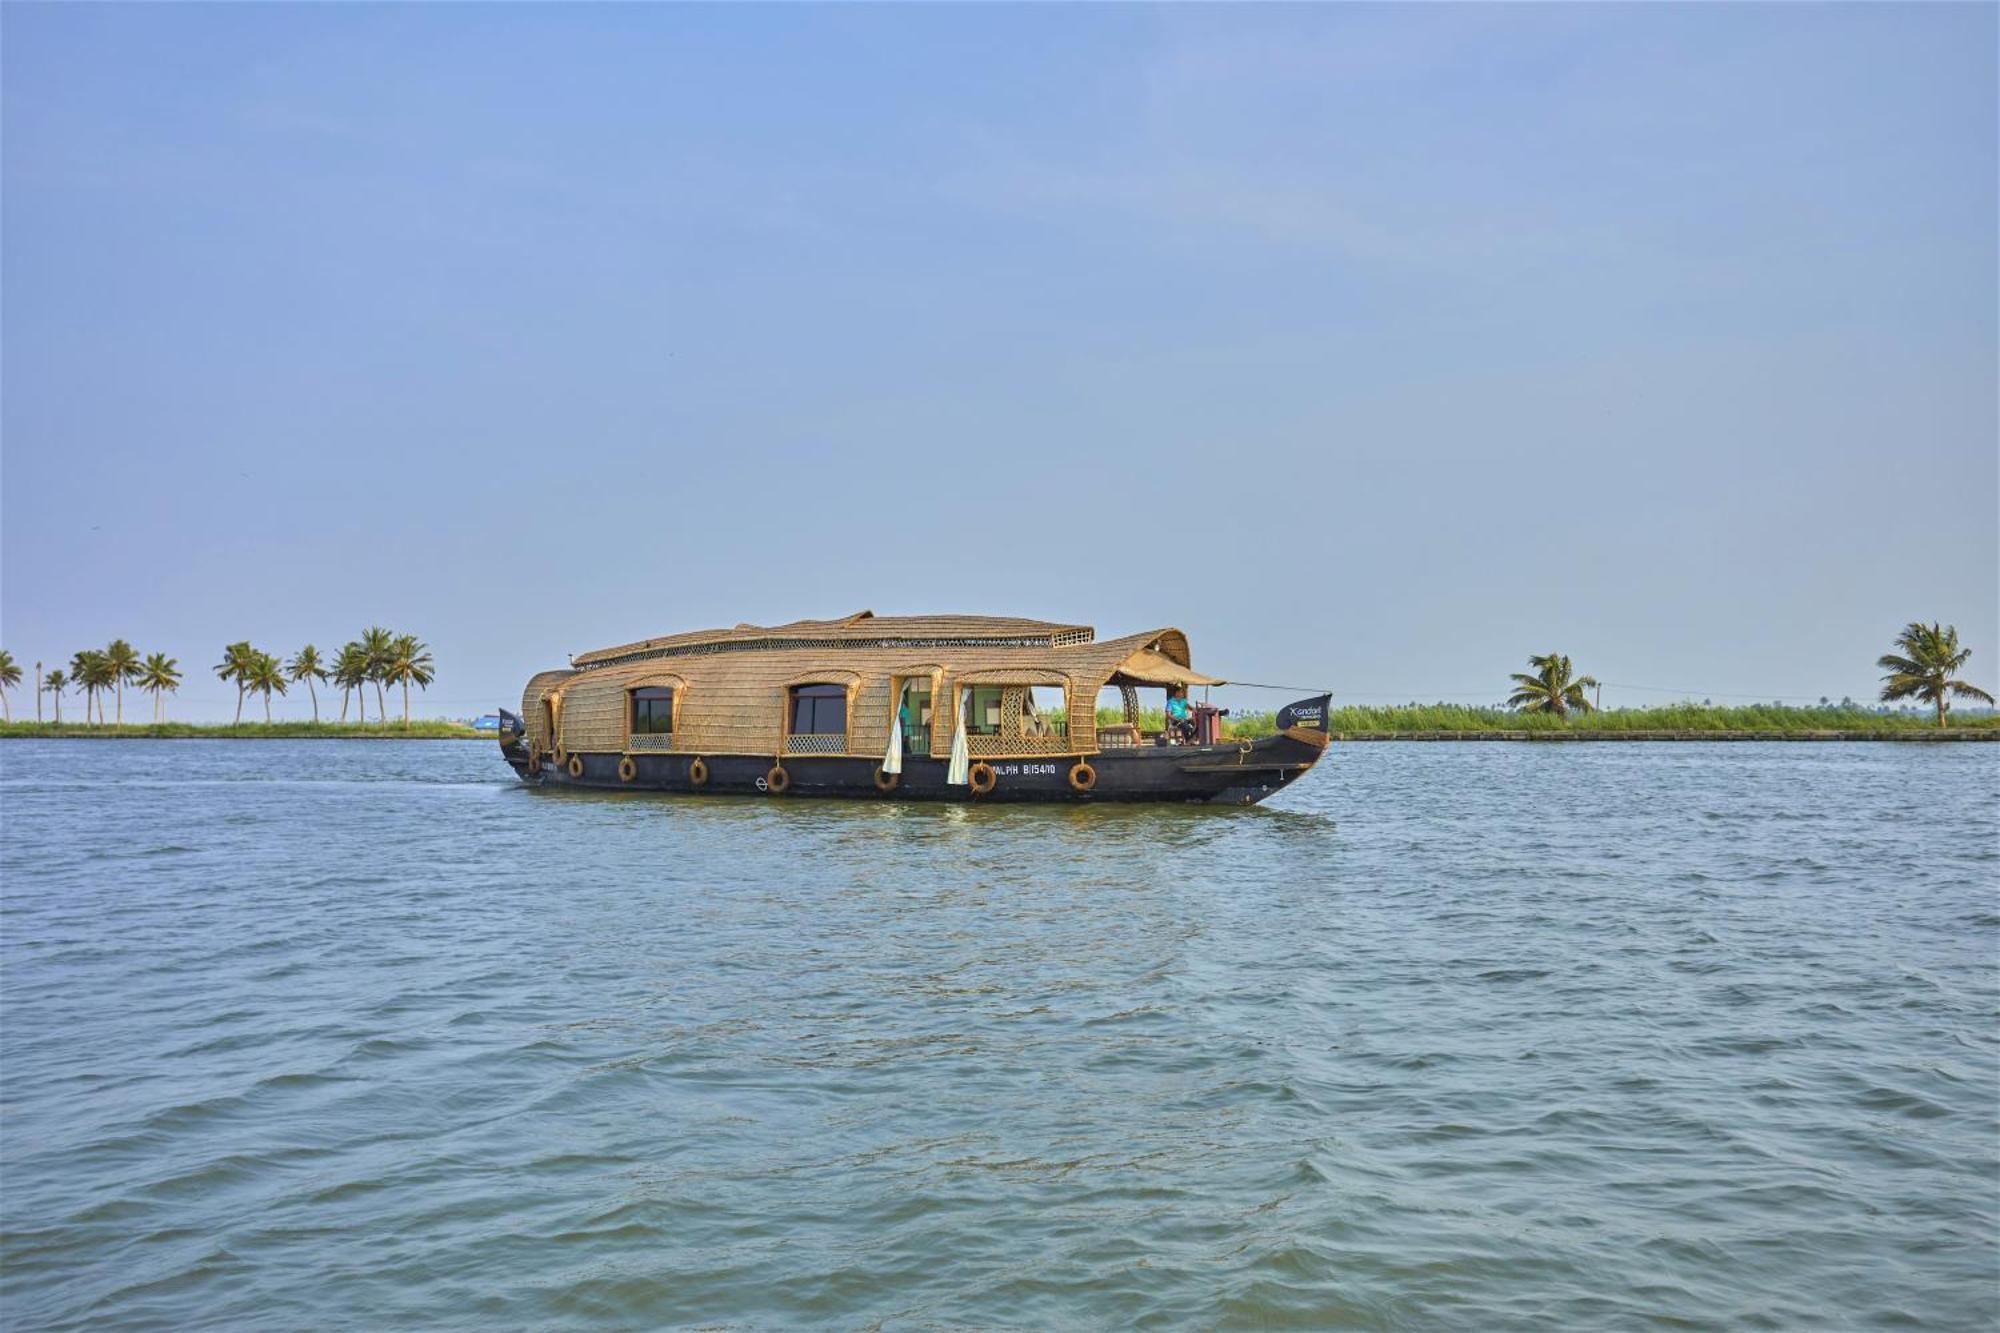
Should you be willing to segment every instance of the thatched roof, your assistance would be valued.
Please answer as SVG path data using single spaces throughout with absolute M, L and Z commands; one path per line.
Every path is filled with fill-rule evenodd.
M 1195 671 L 1186 665 L 1185 653 L 1177 660 L 1150 648 L 1140 648 L 1119 663 L 1112 678 L 1112 683 L 1123 684 L 1167 686 L 1208 686 L 1226 684 L 1225 680 Z
M 958 615 L 879 617 L 866 610 L 833 620 L 802 620 L 775 626 L 741 624 L 729 629 L 701 630 L 584 652 L 571 659 L 578 668 L 615 664 L 642 658 L 693 655 L 710 652 L 830 646 L 949 647 L 980 645 L 1053 647 L 1090 641 L 1095 635 L 1091 627 L 1017 618 Z

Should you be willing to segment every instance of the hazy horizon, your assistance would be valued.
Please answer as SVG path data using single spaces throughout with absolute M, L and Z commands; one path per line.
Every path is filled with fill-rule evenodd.
M 1957 624 L 1975 683 L 2000 692 L 2000 185 L 1995 7 L 227 7 L 8 4 L 0 21 L 0 641 L 29 673 L 117 637 L 177 656 L 189 678 L 170 715 L 226 719 L 235 694 L 210 671 L 228 641 L 329 653 L 371 623 L 421 634 L 439 661 L 421 716 L 465 716 L 516 703 L 527 675 L 592 647 L 736 622 L 957 610 L 1086 622 L 1106 637 L 1172 623 L 1189 632 L 1197 665 L 1227 677 L 1332 688 L 1347 702 L 1497 701 L 1529 653 L 1559 650 L 1605 683 L 1605 705 L 1875 698 L 1878 658 L 1910 619 Z

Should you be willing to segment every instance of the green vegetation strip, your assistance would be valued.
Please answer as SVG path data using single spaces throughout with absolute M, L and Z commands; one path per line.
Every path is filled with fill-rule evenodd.
M 1329 730 L 1345 740 L 1410 739 L 1578 740 L 1831 739 L 1883 740 L 2000 739 L 2000 713 L 1953 714 L 1950 727 L 1941 731 L 1929 711 L 1876 709 L 1855 706 L 1795 707 L 1771 704 L 1728 707 L 1692 704 L 1574 714 L 1566 719 L 1557 715 L 1446 704 L 1335 708 L 1329 712 Z M 1224 718 L 1225 735 L 1248 740 L 1274 733 L 1274 717 L 1267 713 L 1243 713 Z M 1159 711 L 1142 712 L 1141 728 L 1155 732 L 1163 725 Z M 1099 711 L 1100 725 L 1124 720 L 1114 708 Z
M 294 722 L 223 724 L 174 723 L 111 725 L 62 724 L 21 721 L 0 724 L 0 738 L 66 738 L 89 739 L 137 738 L 170 739 L 478 739 L 497 744 L 495 732 L 482 732 L 455 722 L 413 720 L 406 729 L 401 722 L 358 724 Z

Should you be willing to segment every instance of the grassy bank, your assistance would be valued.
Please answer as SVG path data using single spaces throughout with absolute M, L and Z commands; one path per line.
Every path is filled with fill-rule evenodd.
M 1500 709 L 1441 704 L 1342 708 L 1330 710 L 1329 725 L 1334 734 L 1352 737 L 1450 733 L 1459 735 L 1504 734 L 1552 738 L 1560 734 L 1608 738 L 1674 735 L 1755 736 L 1801 736 L 1829 734 L 1915 738 L 1937 731 L 1934 717 L 1927 712 L 1881 711 L 1848 707 L 1794 707 L 1771 704 L 1730 707 L 1682 704 L 1640 709 L 1618 709 L 1563 718 Z M 1248 738 L 1271 734 L 1275 723 L 1272 714 L 1250 713 L 1225 718 L 1229 735 Z M 1985 712 L 1953 718 L 1951 730 L 2000 733 L 2000 714 Z
M 456 722 L 412 720 L 407 732 L 399 720 L 386 723 L 280 722 L 269 723 L 215 724 L 182 723 L 107 725 L 21 721 L 0 724 L 0 738 L 40 738 L 271 739 L 483 739 L 493 743 L 495 736 Z

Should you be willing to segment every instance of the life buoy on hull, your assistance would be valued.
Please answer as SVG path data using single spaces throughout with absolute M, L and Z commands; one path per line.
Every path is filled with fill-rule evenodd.
M 982 761 L 972 765 L 968 775 L 970 789 L 974 795 L 984 795 L 992 791 L 997 784 L 997 776 L 991 765 Z
M 791 780 L 788 771 L 781 765 L 774 765 L 766 775 L 766 782 L 767 790 L 772 794 L 782 794 L 789 788 Z
M 571 755 L 568 760 L 566 767 L 568 772 L 572 778 L 582 778 L 584 771 L 584 762 L 581 755 Z
M 1086 762 L 1080 761 L 1069 770 L 1068 779 L 1070 786 L 1078 792 L 1088 792 L 1093 789 L 1097 780 L 1096 770 Z
M 874 772 L 874 784 L 878 791 L 886 794 L 895 790 L 900 784 L 901 774 L 889 773 L 879 765 Z
M 637 770 L 635 760 L 629 756 L 621 758 L 618 768 L 618 775 L 622 782 L 630 782 L 635 778 Z
M 709 772 L 708 767 L 703 759 L 696 757 L 690 765 L 688 776 L 690 784 L 697 788 L 705 786 L 709 778 Z

